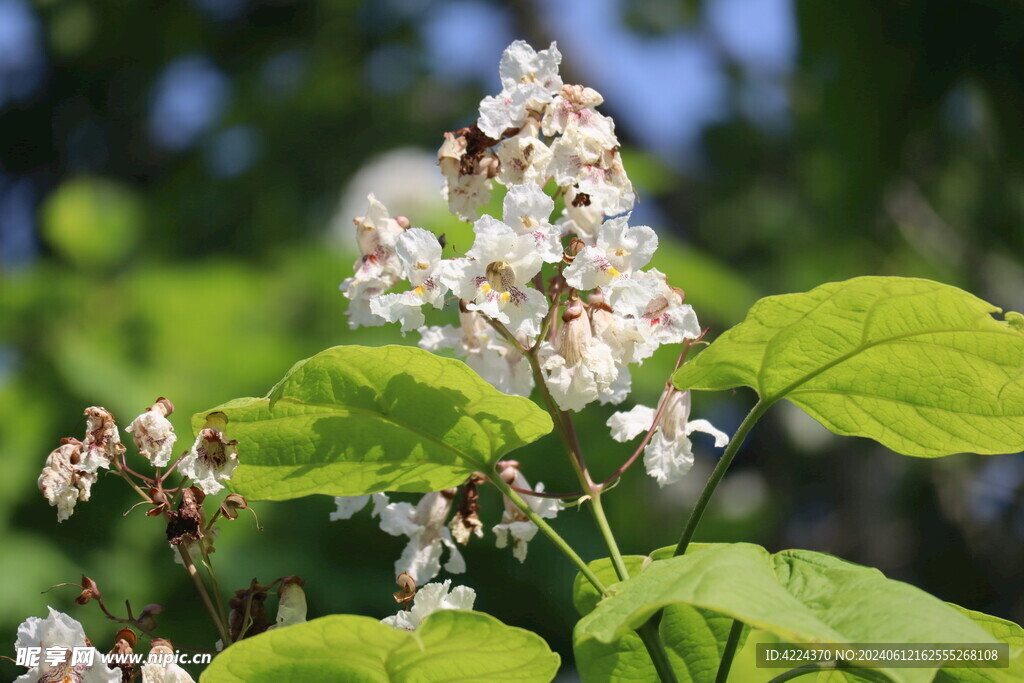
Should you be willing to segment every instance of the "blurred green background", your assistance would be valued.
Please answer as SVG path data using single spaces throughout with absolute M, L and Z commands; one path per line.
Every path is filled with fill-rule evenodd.
M 865 274 L 920 275 L 963 287 L 1007 309 L 1024 309 L 1024 127 L 1024 5 L 1014 2 L 715 0 L 565 0 L 505 3 L 482 0 L 374 0 L 339 2 L 284 0 L 0 0 L 0 458 L 0 631 L 13 644 L 17 623 L 54 605 L 82 621 L 97 647 L 107 649 L 117 628 L 92 606 L 77 607 L 73 589 L 40 590 L 86 573 L 99 583 L 108 605 L 162 603 L 161 631 L 186 643 L 209 646 L 216 637 L 165 541 L 161 521 L 143 516 L 124 482 L 104 476 L 70 520 L 60 525 L 34 484 L 45 457 L 62 436 L 83 436 L 85 406 L 104 405 L 125 425 L 160 395 L 173 399 L 181 449 L 190 442 L 188 416 L 233 397 L 262 394 L 296 361 L 334 344 L 416 343 L 395 327 L 349 331 L 338 286 L 355 258 L 350 224 L 372 190 L 389 208 L 467 248 L 466 230 L 447 214 L 433 157 L 443 133 L 471 123 L 481 96 L 496 92 L 499 53 L 513 38 L 560 43 L 564 78 L 602 91 L 641 200 L 632 222 L 653 225 L 664 243 L 654 263 L 685 291 L 712 337 L 738 321 L 756 298 Z M 698 538 L 824 550 L 882 570 L 966 607 L 1024 621 L 1024 458 L 962 455 L 929 462 L 897 456 L 866 440 L 834 438 L 808 418 L 782 407 L 756 431 L 723 484 Z M 258 532 L 247 515 L 223 525 L 214 560 L 225 590 L 294 573 L 306 577 L 311 616 L 348 611 L 382 617 L 394 611 L 392 566 L 405 541 L 381 533 L 364 513 L 350 522 L 329 522 L 330 498 L 255 505 L 266 530 Z M 478 608 L 538 632 L 561 652 L 571 678 L 571 566 L 538 536 L 521 566 L 488 535 L 465 551 Z M 717 455 L 698 437 L 698 464 L 683 483 L 661 490 L 638 469 L 630 471 L 606 503 L 625 552 L 642 553 L 673 542 Z M 611 472 L 630 450 L 611 441 L 603 424 L 612 409 L 594 407 L 578 420 L 596 473 Z M 515 457 L 551 490 L 571 490 L 572 475 L 553 435 Z M 694 413 L 730 431 L 753 401 L 742 392 L 696 397 Z M 668 348 L 637 372 L 634 399 L 652 405 L 676 355 Z M 568 510 L 556 522 L 587 559 L 603 555 L 588 515 Z M 485 490 L 484 522 L 497 524 L 502 504 Z M 17 675 L 5 661 L 0 676 Z

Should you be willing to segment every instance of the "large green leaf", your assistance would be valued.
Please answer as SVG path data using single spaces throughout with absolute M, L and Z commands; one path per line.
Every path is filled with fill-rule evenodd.
M 776 635 L 787 642 L 850 643 L 893 642 L 922 643 L 992 643 L 993 636 L 955 608 L 910 585 L 888 579 L 877 570 L 852 564 L 825 554 L 796 550 L 771 554 L 759 546 L 748 544 L 711 544 L 675 558 L 653 562 L 636 576 L 611 588 L 612 594 L 578 623 L 573 637 L 577 647 L 589 639 L 611 644 L 669 605 L 686 605 L 716 612 Z M 881 670 L 894 681 L 912 683 L 932 681 L 935 670 L 894 668 Z
M 418 682 L 465 680 L 552 681 L 559 665 L 559 658 L 538 635 L 522 629 L 508 626 L 488 615 L 476 612 L 445 610 L 433 613 L 413 632 L 396 630 L 372 618 L 350 615 L 335 615 L 267 632 L 235 644 L 216 657 L 201 677 L 201 683 L 296 683 L 309 681 Z
M 727 331 L 706 350 L 676 373 L 672 381 L 681 389 L 720 390 L 745 385 L 754 388 L 765 405 L 786 397 L 836 433 L 870 437 L 898 452 L 916 456 L 940 456 L 958 452 L 1003 453 L 1024 450 L 1024 334 L 1018 325 L 992 318 L 999 309 L 959 289 L 926 280 L 885 277 L 864 277 L 820 286 L 806 293 L 768 297 L 754 305 L 743 322 Z
M 700 683 L 714 679 L 730 631 L 734 620 L 730 617 L 687 605 L 671 605 L 663 610 L 658 631 L 680 683 Z M 578 672 L 587 683 L 602 681 L 651 681 L 657 679 L 657 673 L 643 643 L 638 635 L 631 631 L 612 643 L 603 643 L 594 639 L 579 640 L 573 645 Z M 577 574 L 573 588 L 573 601 L 581 616 L 588 614 L 596 607 L 602 597 L 582 574 Z M 610 560 L 606 558 L 588 563 L 591 569 L 607 586 L 617 582 L 617 575 Z M 672 555 L 624 556 L 626 567 L 631 576 L 635 576 L 654 560 Z M 693 543 L 692 550 L 702 546 Z
M 551 431 L 551 418 L 528 399 L 502 394 L 460 361 L 442 358 L 416 348 L 397 346 L 380 347 L 338 346 L 296 364 L 265 398 L 241 398 L 192 416 L 195 431 L 202 427 L 209 413 L 219 411 L 228 415 L 227 435 L 239 441 L 239 465 L 231 479 L 231 488 L 251 499 L 282 500 L 313 494 L 352 496 L 386 490 L 418 492 L 434 491 L 457 485 L 475 470 L 488 470 L 503 455 Z
M 1008 683 L 1012 681 L 1024 681 L 1024 629 L 1012 622 L 979 612 L 968 610 L 956 605 L 950 605 L 993 636 L 993 641 L 1007 643 L 1010 648 L 1010 660 L 1008 668 L 943 668 L 935 678 L 936 683 Z

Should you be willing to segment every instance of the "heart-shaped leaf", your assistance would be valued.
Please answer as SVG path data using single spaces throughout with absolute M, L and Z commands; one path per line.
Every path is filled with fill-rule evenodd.
M 1006 453 L 1024 450 L 1024 335 L 1019 314 L 1008 314 L 1006 323 L 991 316 L 1000 309 L 957 288 L 927 280 L 887 277 L 864 277 L 824 285 L 805 293 L 768 297 L 754 305 L 743 322 L 724 333 L 711 346 L 677 372 L 672 380 L 679 389 L 721 390 L 743 385 L 755 388 L 765 406 L 783 398 L 794 402 L 835 433 L 869 437 L 900 453 L 917 456 L 940 456 L 959 452 Z
M 886 642 L 927 643 L 992 643 L 992 635 L 959 610 L 910 585 L 888 579 L 877 570 L 853 564 L 825 554 L 792 549 L 772 555 L 759 546 L 748 544 L 711 544 L 691 550 L 684 556 L 653 562 L 632 579 L 611 586 L 611 594 L 577 624 L 574 635 L 577 651 L 590 640 L 613 644 L 663 608 L 682 604 L 729 617 L 793 643 L 863 643 Z M 935 669 L 888 668 L 879 670 L 898 683 L 931 682 Z M 685 643 L 666 641 L 667 648 L 685 647 Z
M 221 411 L 228 416 L 227 435 L 239 442 L 239 465 L 231 477 L 231 488 L 252 500 L 284 500 L 312 494 L 352 496 L 382 491 L 428 492 L 458 485 L 474 471 L 490 469 L 503 455 L 548 433 L 553 428 L 549 415 L 528 399 L 501 393 L 460 361 L 440 357 L 420 349 L 400 346 L 380 347 L 338 346 L 296 364 L 265 398 L 240 398 L 193 416 L 193 428 L 199 431 L 210 413 Z

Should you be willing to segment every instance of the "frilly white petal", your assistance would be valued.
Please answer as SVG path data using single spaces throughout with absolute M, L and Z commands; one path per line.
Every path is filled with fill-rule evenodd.
M 656 479 L 661 488 L 678 481 L 690 470 L 694 462 L 691 442 L 685 437 L 681 436 L 672 442 L 666 439 L 659 430 L 653 436 L 645 449 L 644 456 L 644 464 L 649 475 Z
M 715 447 L 721 448 L 728 445 L 730 438 L 728 434 L 716 428 L 709 422 L 703 419 L 688 420 L 685 431 L 687 436 L 695 432 L 701 432 L 713 436 Z
M 337 507 L 336 511 L 330 513 L 329 520 L 334 521 L 350 519 L 353 515 L 363 509 L 369 501 L 370 495 L 360 495 L 362 496 L 335 497 L 334 501 Z
M 628 411 L 615 412 L 606 422 L 611 431 L 612 438 L 620 442 L 627 442 L 650 429 L 656 413 L 655 409 L 642 405 L 637 405 Z

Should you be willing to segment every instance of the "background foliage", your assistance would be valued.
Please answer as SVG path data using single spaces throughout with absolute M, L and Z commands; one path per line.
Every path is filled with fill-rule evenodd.
M 34 484 L 43 460 L 61 436 L 82 434 L 84 406 L 105 404 L 124 424 L 161 394 L 172 399 L 184 449 L 190 414 L 236 396 L 261 395 L 296 361 L 335 344 L 412 343 L 393 328 L 349 332 L 337 283 L 349 273 L 355 248 L 346 235 L 372 189 L 395 212 L 463 244 L 467 233 L 445 212 L 432 159 L 442 132 L 469 124 L 481 95 L 497 91 L 496 58 L 511 39 L 559 40 L 567 82 L 585 82 L 604 93 L 641 200 L 633 222 L 652 224 L 665 242 L 656 264 L 684 289 L 713 336 L 740 320 L 755 298 L 864 274 L 920 276 L 958 285 L 1006 309 L 1024 309 L 1024 134 L 1017 122 L 1024 105 L 1024 6 L 1009 1 L 793 2 L 786 0 L 488 2 L 484 0 L 91 2 L 87 0 L 0 0 L 0 450 L 5 468 L 0 481 L 0 631 L 13 641 L 16 624 L 51 604 L 82 620 L 99 647 L 117 630 L 91 608 L 74 606 L 71 590 L 39 591 L 85 572 L 97 580 L 108 603 L 164 603 L 163 625 L 171 638 L 210 643 L 215 637 L 153 519 L 123 512 L 134 502 L 125 486 L 103 479 L 72 519 L 59 526 Z M 934 462 L 895 457 L 869 440 L 833 438 L 795 411 L 779 410 L 756 432 L 724 483 L 699 537 L 821 550 L 870 565 L 960 605 L 1023 621 L 1024 459 L 957 456 Z M 403 542 L 380 533 L 366 518 L 331 524 L 328 497 L 259 505 L 263 533 L 243 517 L 223 528 L 215 557 L 223 587 L 297 573 L 306 578 L 312 616 L 340 612 L 384 616 L 393 611 L 391 569 Z M 522 567 L 487 540 L 469 546 L 465 582 L 478 591 L 477 608 L 541 634 L 571 664 L 571 566 L 540 538 Z M 708 442 L 699 444 L 698 466 L 685 482 L 664 490 L 632 471 L 607 503 L 625 552 L 642 554 L 672 542 L 713 461 Z M 531 477 L 558 491 L 573 485 L 552 435 L 517 454 Z M 598 476 L 627 455 L 609 439 L 598 408 L 580 426 Z M 754 397 L 744 389 L 732 395 L 701 395 L 694 410 L 726 429 L 736 425 Z M 653 402 L 674 358 L 669 350 L 645 364 L 637 380 L 636 401 Z M 588 559 L 603 554 L 585 516 L 568 512 L 557 521 Z M 501 504 L 490 490 L 483 495 L 487 523 L 497 523 Z

